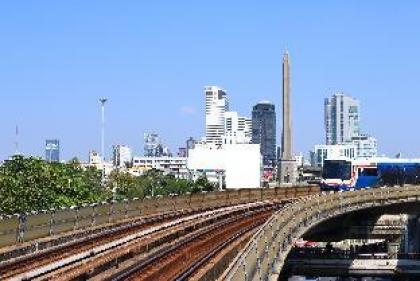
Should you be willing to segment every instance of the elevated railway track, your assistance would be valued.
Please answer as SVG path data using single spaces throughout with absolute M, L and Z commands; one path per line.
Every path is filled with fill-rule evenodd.
M 226 266 L 237 252 L 266 221 L 276 212 L 308 194 L 317 194 L 320 190 L 311 186 L 306 188 L 245 190 L 148 199 L 135 201 L 97 205 L 74 209 L 44 212 L 18 217 L 8 217 L 0 219 L 0 239 L 5 238 L 1 243 L 10 245 L 0 248 L 0 280 L 167 280 L 214 280 L 214 266 L 222 260 Z
M 283 189 L 265 189 L 208 194 L 187 197 L 147 199 L 134 216 L 129 203 L 124 203 L 122 219 L 112 224 L 111 220 L 115 215 L 115 208 L 103 206 L 97 210 L 109 210 L 97 216 L 94 208 L 90 217 L 91 225 L 79 229 L 80 223 L 64 221 L 64 226 L 69 227 L 73 223 L 72 230 L 58 234 L 48 233 L 29 224 L 29 237 L 41 232 L 45 235 L 26 242 L 18 240 L 0 249 L 0 280 L 195 280 L 199 281 L 220 280 L 277 280 L 290 250 L 297 240 L 319 224 L 342 215 L 363 210 L 412 206 L 418 209 L 420 202 L 420 186 L 407 186 L 403 188 L 385 188 L 324 194 L 313 188 Z M 33 219 L 32 223 L 37 223 L 45 228 L 63 229 L 58 220 L 49 220 L 49 224 L 39 224 L 39 220 Z M 0 229 L 0 240 L 3 234 L 10 238 L 11 231 L 3 225 Z M 75 220 L 86 220 L 86 216 L 77 216 Z M 17 233 L 21 230 L 21 221 L 17 227 Z M 47 216 L 43 212 L 41 220 Z
M 0 264 L 0 275 L 2 280 L 124 280 L 128 279 L 139 280 L 185 280 L 193 273 L 188 269 L 193 266 L 198 269 L 203 262 L 210 259 L 211 254 L 261 225 L 277 210 L 294 200 L 288 200 L 279 202 L 266 201 L 262 202 L 248 203 L 189 214 L 172 214 L 172 220 L 164 222 L 170 217 L 166 215 L 160 219 L 153 217 L 144 219 L 144 224 L 135 225 L 132 229 L 102 235 L 88 241 L 83 240 L 78 243 L 64 244 L 46 251 L 5 261 Z M 137 275 L 141 272 L 141 278 Z

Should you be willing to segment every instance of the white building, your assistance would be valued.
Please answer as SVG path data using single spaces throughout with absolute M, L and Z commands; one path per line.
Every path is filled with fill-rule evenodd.
M 224 124 L 224 134 L 222 137 L 222 144 L 246 144 L 251 142 L 252 136 L 252 121 L 250 118 L 239 116 L 237 112 L 231 111 L 225 113 Z
M 311 166 L 323 167 L 324 163 L 324 160 L 329 159 L 338 159 L 338 158 L 342 159 L 343 157 L 349 159 L 354 159 L 356 156 L 356 148 L 354 144 L 342 144 L 338 145 L 316 145 L 313 152 L 311 152 Z
M 369 136 L 365 135 L 361 135 L 352 138 L 352 144 L 355 146 L 356 150 L 355 155 L 356 153 L 356 158 L 368 158 L 377 157 L 378 153 L 377 142 L 376 138 Z
M 94 150 L 93 150 L 89 152 L 89 165 L 98 165 L 102 164 L 102 159 L 99 153 Z
M 227 189 L 242 188 L 257 188 L 261 186 L 262 164 L 262 158 L 260 152 L 260 144 L 230 144 L 226 145 L 202 144 L 197 144 L 194 149 L 189 150 L 187 166 L 193 174 L 200 174 L 213 175 L 213 178 L 208 177 L 209 181 L 217 182 L 222 176 L 224 184 Z
M 187 157 L 173 157 L 163 156 L 161 157 L 133 157 L 133 167 L 129 169 L 129 172 L 134 175 L 142 175 L 146 171 L 153 169 L 156 169 L 162 171 L 166 174 L 170 174 L 180 178 L 188 178 L 187 161 Z
M 105 175 L 109 175 L 113 170 L 113 163 L 105 161 L 104 163 L 102 159 L 102 158 L 99 153 L 98 153 L 94 150 L 93 150 L 89 152 L 89 157 L 88 161 L 90 161 L 86 164 L 82 164 L 82 167 L 85 168 L 89 167 L 93 167 L 99 170 L 101 170 L 105 168 Z
M 125 145 L 114 145 L 113 148 L 113 163 L 114 167 L 120 168 L 124 168 L 131 165 L 132 159 L 132 152 L 129 146 Z
M 206 136 L 206 143 L 221 144 L 222 142 L 222 137 L 225 133 L 225 114 L 229 109 L 229 101 L 225 90 L 215 86 L 206 86 L 204 90 L 205 90 L 205 108 Z
M 335 94 L 330 98 L 326 98 L 324 105 L 325 120 L 326 140 L 326 144 L 329 145 L 341 144 L 351 142 L 352 138 L 360 135 L 359 118 L 359 102 L 357 99 L 341 94 Z

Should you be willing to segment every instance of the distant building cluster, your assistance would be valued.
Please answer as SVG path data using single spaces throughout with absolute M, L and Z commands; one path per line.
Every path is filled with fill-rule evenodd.
M 206 131 L 205 142 L 209 144 L 214 144 L 218 145 L 225 144 L 246 144 L 251 142 L 252 132 L 252 120 L 246 117 L 239 116 L 238 113 L 229 109 L 229 100 L 226 91 L 216 86 L 205 86 L 205 121 Z
M 374 137 L 361 133 L 360 124 L 360 104 L 358 100 L 352 97 L 339 93 L 325 99 L 324 105 L 325 141 L 325 145 L 316 145 L 311 153 L 311 164 L 322 168 L 324 160 L 329 159 L 345 158 L 350 159 L 372 158 L 378 155 L 377 141 Z
M 240 188 L 257 187 L 276 179 L 282 184 L 295 184 L 296 180 L 307 177 L 304 167 L 320 171 L 326 159 L 364 159 L 376 157 L 378 153 L 377 139 L 361 131 L 360 102 L 356 99 L 343 93 L 337 93 L 324 100 L 325 143 L 316 145 L 310 153 L 310 163 L 301 153 L 296 156 L 293 152 L 289 55 L 286 51 L 283 57 L 283 89 L 281 147 L 277 147 L 276 140 L 277 136 L 276 109 L 274 104 L 268 101 L 260 101 L 252 107 L 251 117 L 243 116 L 230 108 L 230 101 L 227 91 L 217 86 L 204 86 L 205 134 L 199 141 L 191 137 L 173 154 L 158 134 L 151 132 L 144 134 L 143 156 L 136 156 L 128 145 L 118 144 L 113 146 L 112 160 L 107 161 L 95 151 L 90 151 L 88 163 L 83 165 L 104 169 L 107 175 L 116 169 L 136 175 L 143 175 L 147 170 L 155 169 L 180 178 L 196 179 L 204 175 L 222 188 Z M 45 159 L 49 162 L 60 162 L 60 141 L 56 139 L 48 139 L 45 143 Z
M 261 185 L 262 165 L 262 158 L 261 153 L 272 153 L 266 151 L 266 146 L 262 152 L 260 144 L 263 139 L 266 142 L 271 141 L 270 137 L 274 129 L 274 140 L 275 138 L 275 128 L 268 127 L 276 123 L 268 119 L 273 117 L 274 110 L 270 116 L 262 114 L 255 114 L 255 122 L 254 119 L 254 113 L 252 118 L 242 116 L 237 112 L 230 109 L 227 91 L 217 86 L 207 86 L 204 88 L 205 104 L 205 136 L 200 142 L 196 142 L 193 146 L 187 144 L 187 153 L 188 159 L 187 166 L 192 178 L 197 178 L 204 175 L 211 181 L 217 184 L 222 188 L 241 188 L 258 187 Z M 254 136 L 254 122 L 258 132 Z M 274 155 L 275 153 L 275 139 L 274 141 Z

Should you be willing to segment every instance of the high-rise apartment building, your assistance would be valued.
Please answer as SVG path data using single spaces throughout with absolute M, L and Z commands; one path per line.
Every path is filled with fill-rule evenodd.
M 225 114 L 229 109 L 229 102 L 226 91 L 218 87 L 214 86 L 206 86 L 204 90 L 205 90 L 205 117 L 206 127 L 206 143 L 222 144 L 222 138 L 225 133 Z
M 261 101 L 253 107 L 252 114 L 252 143 L 256 144 L 260 144 L 260 148 L 263 159 L 263 164 L 266 166 L 276 166 L 276 118 L 275 105 L 270 102 L 266 101 Z
M 45 151 L 45 157 L 46 161 L 51 162 L 59 162 L 60 160 L 60 141 L 57 139 L 48 139 L 46 140 Z
M 340 93 L 341 94 L 335 94 L 331 97 L 325 99 L 324 107 L 325 113 L 326 144 L 328 145 L 341 144 L 351 142 L 353 137 L 356 137 L 360 135 L 359 118 L 359 102 L 358 100 Z
M 132 152 L 130 148 L 126 145 L 114 145 L 113 148 L 113 166 L 118 168 L 122 168 L 130 166 L 132 161 Z

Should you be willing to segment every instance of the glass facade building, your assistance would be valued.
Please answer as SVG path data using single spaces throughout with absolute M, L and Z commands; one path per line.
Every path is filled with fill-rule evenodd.
M 271 103 L 266 101 L 262 101 L 253 107 L 252 116 L 252 143 L 256 144 L 260 144 L 261 154 L 263 158 L 263 162 L 264 166 L 270 166 L 274 167 L 277 161 L 276 158 L 276 120 L 275 105 Z

